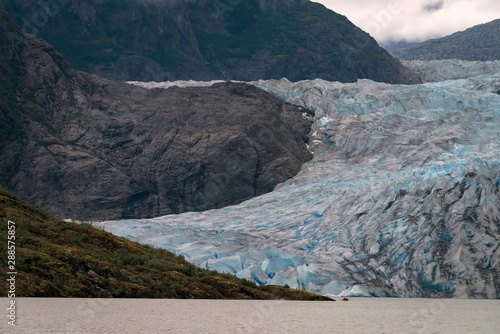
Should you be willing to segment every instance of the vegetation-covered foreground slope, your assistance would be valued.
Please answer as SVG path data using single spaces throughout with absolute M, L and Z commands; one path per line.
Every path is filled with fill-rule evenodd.
M 276 286 L 258 287 L 253 282 L 239 279 L 234 276 L 198 268 L 186 261 L 183 256 L 176 255 L 163 249 L 158 249 L 136 243 L 93 227 L 89 223 L 77 224 L 56 219 L 39 208 L 25 203 L 0 188 L 0 214 L 1 234 L 0 253 L 7 254 L 6 232 L 8 220 L 14 222 L 16 227 L 16 297 L 109 297 L 154 298 L 271 299 L 309 300 L 329 300 L 328 298 L 301 291 Z M 8 289 L 7 281 L 2 279 L 0 285 L 0 296 L 6 296 Z M 7 273 L 7 256 L 2 256 L 0 262 L 0 272 Z

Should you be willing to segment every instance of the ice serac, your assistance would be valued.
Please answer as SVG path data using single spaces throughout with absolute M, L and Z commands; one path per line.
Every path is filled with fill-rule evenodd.
M 261 284 L 284 284 L 318 293 L 347 296 L 374 296 L 500 298 L 500 94 L 500 71 L 477 76 L 469 72 L 468 78 L 410 86 L 390 85 L 364 80 L 349 84 L 317 80 L 292 83 L 286 79 L 254 82 L 254 84 L 289 102 L 315 111 L 310 149 L 315 152 L 313 160 L 305 164 L 297 176 L 278 186 L 273 192 L 224 209 L 167 216 L 149 220 L 113 221 L 97 223 L 111 232 L 185 254 L 194 263 L 252 279 Z

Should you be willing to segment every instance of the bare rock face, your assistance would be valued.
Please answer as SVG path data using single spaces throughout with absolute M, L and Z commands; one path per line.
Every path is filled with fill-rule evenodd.
M 37 204 L 59 216 L 80 219 L 108 219 L 148 217 L 227 206 L 270 191 L 278 184 L 295 175 L 303 163 L 313 158 L 306 145 L 311 122 L 302 116 L 305 111 L 286 103 L 256 87 L 244 84 L 223 83 L 208 87 L 158 89 L 150 90 L 76 71 L 48 44 L 32 36 L 24 35 L 6 13 L 0 11 L 0 58 L 1 80 L 0 116 L 3 122 L 0 134 L 0 183 L 22 198 Z

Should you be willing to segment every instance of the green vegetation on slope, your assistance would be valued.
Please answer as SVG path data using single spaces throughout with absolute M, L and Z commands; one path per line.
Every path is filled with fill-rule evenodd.
M 7 273 L 7 224 L 9 220 L 15 223 L 16 229 L 16 296 L 23 297 L 117 297 L 140 298 L 210 298 L 314 300 L 329 300 L 328 298 L 301 291 L 276 286 L 258 287 L 253 282 L 230 275 L 198 268 L 185 260 L 183 256 L 176 255 L 166 250 L 139 244 L 93 227 L 88 223 L 78 224 L 59 220 L 37 207 L 25 203 L 0 188 L 0 214 L 1 232 L 0 253 L 5 255 L 0 258 L 0 272 Z M 0 287 L 0 296 L 6 296 L 8 288 L 6 280 L 2 280 Z

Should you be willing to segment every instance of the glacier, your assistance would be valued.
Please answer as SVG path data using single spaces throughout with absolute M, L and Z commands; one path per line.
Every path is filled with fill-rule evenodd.
M 468 61 L 453 59 L 445 59 L 443 60 L 432 60 L 428 61 L 418 60 L 407 61 L 403 60 L 402 64 L 411 69 L 419 75 L 423 82 L 437 82 L 441 81 L 468 78 L 481 75 L 487 75 L 498 72 L 500 69 L 500 60 L 492 61 Z
M 259 81 L 251 83 L 287 101 L 311 111 L 302 115 L 313 120 L 309 149 L 315 154 L 313 160 L 305 164 L 297 176 L 277 186 L 274 191 L 234 206 L 203 212 L 192 212 L 149 219 L 98 222 L 94 224 L 115 234 L 182 254 L 194 264 L 250 279 L 262 285 L 269 284 L 285 285 L 325 295 L 346 296 L 500 298 L 500 66 L 467 62 L 456 65 L 448 61 L 432 82 L 416 85 L 393 85 L 364 80 L 348 84 L 318 80 L 291 82 L 286 79 Z M 420 62 L 419 73 L 436 73 L 436 62 Z M 148 88 L 169 87 L 173 83 L 134 83 Z

